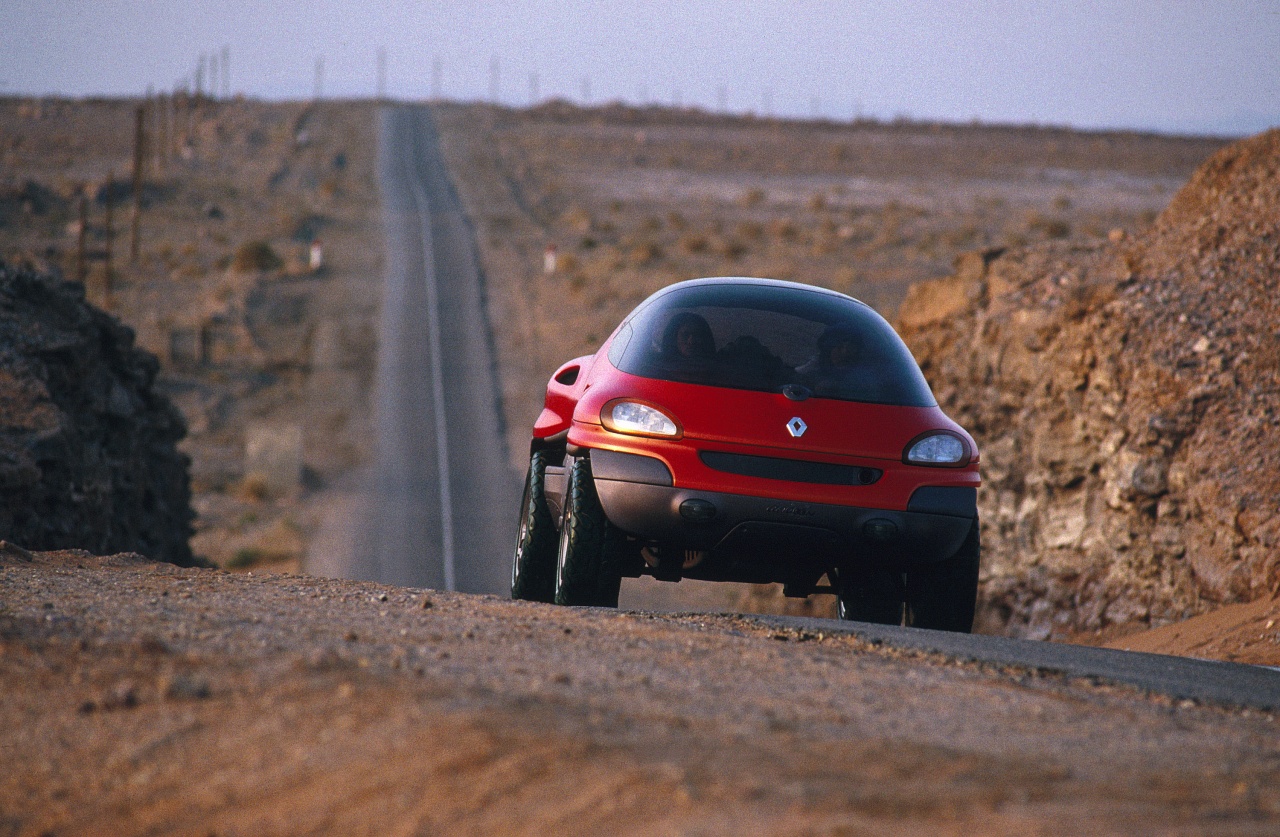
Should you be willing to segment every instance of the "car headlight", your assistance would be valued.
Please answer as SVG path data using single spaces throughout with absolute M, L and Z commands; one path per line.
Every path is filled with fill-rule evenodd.
M 904 461 L 909 464 L 944 466 L 960 466 L 968 463 L 970 456 L 967 444 L 959 435 L 949 431 L 932 431 L 914 439 L 908 445 L 904 453 Z
M 662 410 L 650 404 L 628 399 L 617 399 L 607 403 L 602 411 L 601 420 L 605 427 L 611 431 L 624 434 L 676 438 L 681 435 L 681 429 L 675 419 Z

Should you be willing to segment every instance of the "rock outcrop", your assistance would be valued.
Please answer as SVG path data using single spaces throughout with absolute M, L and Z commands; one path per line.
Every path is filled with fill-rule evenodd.
M 101 554 L 130 551 L 184 566 L 196 563 L 188 546 L 192 523 L 187 457 L 175 447 L 186 431 L 181 414 L 154 388 L 158 360 L 133 345 L 133 331 L 85 302 L 81 286 L 0 263 L 0 538 L 34 550 L 78 548 Z
M 1117 631 L 1176 620 L 1215 606 L 1274 594 L 1280 586 L 1280 297 L 1280 129 L 1222 149 L 1201 167 L 1149 230 L 1133 238 L 1116 230 L 1106 242 L 1082 247 L 1054 243 L 1012 251 L 969 254 L 958 262 L 956 275 L 914 287 L 901 309 L 899 327 L 931 381 L 942 406 L 976 434 L 983 456 L 984 567 L 978 629 L 1039 638 L 1084 632 Z

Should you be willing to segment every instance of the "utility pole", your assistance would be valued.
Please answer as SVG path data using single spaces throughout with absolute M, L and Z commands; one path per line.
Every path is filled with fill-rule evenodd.
M 376 94 L 378 100 L 384 100 L 386 96 L 387 56 L 385 47 L 379 47 L 377 53 L 377 71 Z
M 316 58 L 315 69 L 315 77 L 313 95 L 313 100 L 319 100 L 323 94 L 324 66 L 324 57 L 322 55 Z
M 222 94 L 223 98 L 230 98 L 230 80 L 229 69 L 230 59 L 229 61 L 230 52 L 229 45 L 224 45 L 221 50 L 222 58 L 221 62 L 222 78 Z

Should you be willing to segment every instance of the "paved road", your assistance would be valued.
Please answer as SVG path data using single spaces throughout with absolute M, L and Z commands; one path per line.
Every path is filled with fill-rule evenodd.
M 342 575 L 403 585 L 479 593 L 505 593 L 509 588 L 509 555 L 518 507 L 519 477 L 511 472 L 504 448 L 491 337 L 483 304 L 482 283 L 472 233 L 441 158 L 436 131 L 426 107 L 384 107 L 379 116 L 379 177 L 386 234 L 386 256 L 376 389 L 376 469 L 365 494 L 367 528 Z
M 759 616 L 750 618 L 768 625 L 828 634 L 849 634 L 874 644 L 941 655 L 964 661 L 979 661 L 1131 685 L 1174 698 L 1221 705 L 1247 707 L 1275 711 L 1280 710 L 1280 671 L 1269 667 L 1055 643 L 954 633 L 800 617 Z

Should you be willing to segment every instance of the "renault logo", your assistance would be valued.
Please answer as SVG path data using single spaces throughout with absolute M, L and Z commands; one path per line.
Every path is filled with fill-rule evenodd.
M 793 417 L 786 425 L 788 431 L 793 438 L 799 438 L 807 431 L 807 424 L 799 417 Z

